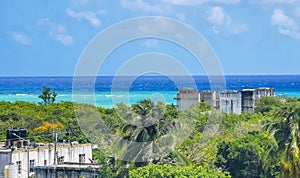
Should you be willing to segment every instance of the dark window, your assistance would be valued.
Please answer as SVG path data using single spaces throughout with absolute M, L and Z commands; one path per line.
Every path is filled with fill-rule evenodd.
M 62 164 L 64 161 L 64 156 L 60 156 L 59 158 L 58 156 L 57 162 L 58 164 Z
M 44 166 L 47 166 L 47 160 L 44 160 Z
M 79 154 L 79 163 L 85 163 L 85 154 Z
M 16 162 L 18 170 L 18 174 L 21 174 L 21 163 L 23 162 L 20 161 L 18 161 Z
M 30 166 L 30 172 L 33 172 L 33 169 L 35 165 L 35 160 L 30 160 L 29 164 Z

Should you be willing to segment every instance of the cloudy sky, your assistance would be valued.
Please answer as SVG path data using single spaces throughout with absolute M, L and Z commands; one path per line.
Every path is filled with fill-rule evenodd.
M 63 0 L 28 0 L 24 1 L 14 0 L 2 0 L 0 7 L 0 39 L 1 45 L 0 76 L 72 76 L 79 58 L 87 45 L 95 36 L 116 23 L 133 18 L 147 16 L 158 16 L 167 17 L 188 25 L 197 31 L 206 39 L 217 55 L 225 74 L 230 75 L 246 74 L 250 75 L 273 74 L 300 74 L 300 0 L 151 0 Z M 164 40 L 147 38 L 135 41 L 121 47 L 110 55 L 98 75 L 114 75 L 121 65 L 131 58 L 141 53 L 152 52 L 158 52 L 172 56 L 185 66 L 194 75 L 205 74 L 203 69 L 193 63 L 192 55 L 187 54 L 177 46 Z

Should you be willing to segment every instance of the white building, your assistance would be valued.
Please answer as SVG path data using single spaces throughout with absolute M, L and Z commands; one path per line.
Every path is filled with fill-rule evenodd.
M 33 168 L 36 166 L 48 166 L 52 165 L 61 164 L 65 162 L 72 163 L 91 163 L 92 157 L 92 144 L 78 144 L 78 142 L 66 143 L 57 143 L 56 148 L 56 158 L 54 153 L 55 151 L 55 145 L 52 143 L 48 143 L 44 144 L 42 143 L 31 145 L 25 146 L 21 144 L 18 144 L 18 142 L 26 141 L 24 140 L 10 142 L 10 145 L 8 141 L 5 145 L 0 146 L 0 177 L 8 173 L 8 170 L 5 171 L 5 165 L 15 165 L 10 167 L 16 167 L 16 170 L 11 169 L 10 171 L 17 171 L 18 178 L 26 178 L 33 174 Z

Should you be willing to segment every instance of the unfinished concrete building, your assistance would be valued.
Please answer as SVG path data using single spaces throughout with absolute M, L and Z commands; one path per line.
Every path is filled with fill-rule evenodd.
M 222 92 L 210 91 L 206 91 L 198 92 L 194 89 L 180 89 L 176 99 L 177 101 L 177 106 L 178 110 L 184 110 L 188 109 L 188 107 L 192 105 L 200 102 L 204 102 L 208 104 L 213 108 L 217 110 L 223 111 L 227 113 L 233 113 L 240 114 L 243 112 L 254 113 L 255 104 L 260 98 L 265 97 L 274 97 L 274 88 L 258 88 L 256 89 L 246 89 L 239 91 L 228 91 Z
M 255 98 L 255 89 L 245 89 L 241 91 L 242 93 L 242 112 L 254 113 L 252 112 L 254 112 Z
M 179 93 L 178 93 L 176 98 L 175 98 L 177 101 L 177 107 L 181 109 L 179 110 L 184 110 L 188 109 L 188 107 L 195 104 L 200 102 L 200 94 L 197 90 L 190 88 L 182 88 L 184 89 L 179 89 Z
M 210 105 L 212 108 L 217 109 L 220 107 L 220 94 L 221 93 L 217 92 L 204 91 L 199 93 L 200 98 L 198 99 L 202 102 L 204 102 Z
M 228 91 L 226 92 L 221 92 L 220 95 L 220 107 L 216 109 L 218 109 L 227 113 L 234 113 L 241 114 L 242 111 L 241 107 L 242 103 L 241 104 L 242 98 L 242 93 L 239 91 Z

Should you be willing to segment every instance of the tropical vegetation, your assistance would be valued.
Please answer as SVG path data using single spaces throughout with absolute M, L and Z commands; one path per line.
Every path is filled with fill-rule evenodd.
M 68 102 L 54 103 L 56 94 L 47 89 L 44 96 L 49 96 L 49 91 L 54 98 L 45 101 L 43 97 L 39 97 L 44 101 L 40 104 L 21 101 L 11 102 L 0 102 L 0 140 L 4 141 L 7 128 L 28 128 L 28 138 L 33 142 L 53 142 L 53 129 L 59 130 L 59 141 L 78 141 L 82 143 L 90 142 L 97 143 L 100 148 L 94 151 L 93 155 L 103 167 L 99 170 L 100 177 L 213 177 L 250 177 L 262 177 L 266 178 L 277 177 L 300 177 L 300 99 L 286 99 L 282 101 L 276 98 L 262 98 L 256 105 L 254 114 L 243 113 L 239 115 L 235 114 L 229 114 L 217 112 L 204 103 L 197 104 L 184 111 L 178 111 L 174 105 L 169 105 L 159 102 L 155 103 L 148 98 L 130 106 L 120 103 L 113 108 L 104 108 L 91 105 Z M 112 162 L 111 156 L 113 153 L 115 157 Z

